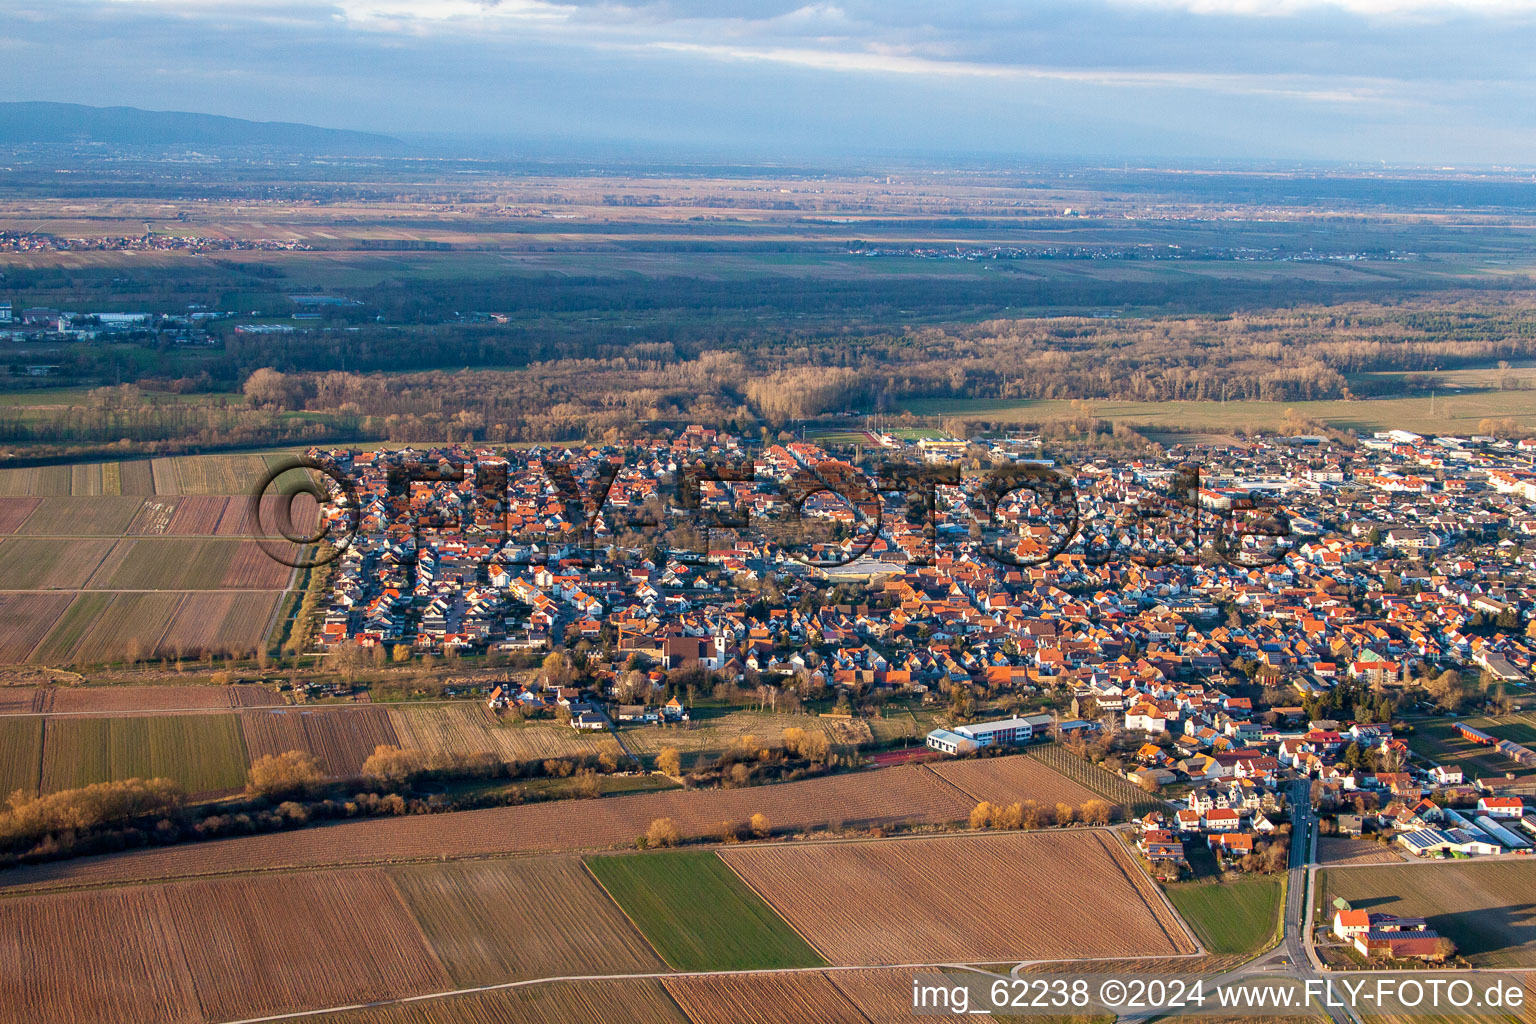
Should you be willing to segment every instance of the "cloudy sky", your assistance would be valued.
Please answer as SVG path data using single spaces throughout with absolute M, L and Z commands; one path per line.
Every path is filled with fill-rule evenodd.
M 831 0 L 611 0 L 0 0 L 0 97 L 186 110 L 401 133 L 440 133 L 582 153 L 630 144 L 665 152 L 793 161 L 865 155 L 1321 160 L 1536 165 L 1536 0 Z

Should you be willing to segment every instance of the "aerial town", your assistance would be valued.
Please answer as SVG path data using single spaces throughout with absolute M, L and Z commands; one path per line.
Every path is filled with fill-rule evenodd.
M 1298 779 L 1333 835 L 1389 838 L 1413 858 L 1531 852 L 1533 783 L 1491 772 L 1475 778 L 1442 763 L 1393 726 L 1403 712 L 1514 711 L 1526 705 L 1536 644 L 1536 566 L 1522 540 L 1536 535 L 1536 443 L 1385 432 L 1347 450 L 1324 436 L 1273 437 L 1233 444 L 1180 446 L 1159 457 L 1089 456 L 1069 470 L 1042 456 L 1038 437 L 899 439 L 872 429 L 855 449 L 790 439 L 752 452 L 737 438 L 695 426 L 673 441 L 575 447 L 312 450 L 308 455 L 353 490 L 324 508 L 348 542 L 315 573 L 323 588 L 319 650 L 376 650 L 379 657 L 496 652 L 536 660 L 555 650 L 575 658 L 584 687 L 506 684 L 487 697 L 492 709 L 559 716 L 577 730 L 621 730 L 627 722 L 682 721 L 700 693 L 783 710 L 819 700 L 868 714 L 893 701 L 940 709 L 943 723 L 924 738 L 931 756 L 971 756 L 1049 738 L 1069 745 L 1179 808 L 1142 818 L 1139 846 L 1155 874 L 1177 878 L 1194 842 L 1243 871 L 1285 867 L 1286 807 Z M 1071 485 L 1075 509 L 1035 478 L 992 504 L 990 531 L 978 526 L 977 470 L 1019 464 Z M 912 495 L 880 480 L 891 464 L 957 475 L 914 517 Z M 1262 511 L 1289 524 L 1214 557 L 1210 539 Z M 1189 465 L 1199 466 L 1192 516 L 1148 515 Z M 1454 738 L 1533 764 L 1536 752 L 1465 725 Z

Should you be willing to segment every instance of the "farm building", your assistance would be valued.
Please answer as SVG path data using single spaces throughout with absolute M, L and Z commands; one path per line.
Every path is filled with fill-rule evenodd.
M 1463 738 L 1481 745 L 1492 745 L 1496 742 L 1495 738 L 1489 734 L 1464 723 L 1456 723 L 1453 730 Z
M 1393 959 L 1414 959 L 1436 961 L 1444 959 L 1447 954 L 1437 932 L 1425 928 L 1420 930 L 1406 931 L 1371 931 L 1355 936 L 1354 945 L 1357 951 L 1367 957 L 1387 957 Z
M 1480 830 L 1485 833 L 1502 846 L 1512 851 L 1529 851 L 1531 847 L 1531 842 L 1495 821 L 1493 818 L 1483 815 L 1476 818 L 1475 823 Z

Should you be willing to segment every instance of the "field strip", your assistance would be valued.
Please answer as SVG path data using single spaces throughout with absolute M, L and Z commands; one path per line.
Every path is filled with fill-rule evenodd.
M 929 764 L 922 764 L 922 770 L 947 787 L 953 790 L 962 797 L 973 802 L 979 802 L 977 797 L 937 772 Z
M 275 602 L 271 615 L 259 641 L 262 648 L 265 649 L 270 646 L 273 634 L 279 624 L 279 619 L 283 615 L 285 603 L 281 598 Z M 296 565 L 291 571 L 287 585 L 280 593 L 285 596 L 296 589 L 301 570 Z
M 635 974 L 558 976 L 469 987 L 372 1002 L 351 1004 L 220 1022 L 220 1024 L 266 1024 L 358 1010 L 400 1006 L 467 995 L 505 991 L 540 985 L 567 982 L 594 982 L 628 980 L 660 980 L 695 977 L 770 975 L 836 972 L 866 972 L 876 970 L 953 970 L 968 971 L 1003 980 L 1006 976 L 989 971 L 976 964 L 930 962 L 877 965 L 771 968 L 729 971 L 701 972 L 670 971 Z M 1145 960 L 1170 958 L 1136 958 Z M 1093 961 L 1059 961 L 1064 962 L 1097 962 Z
M 164 618 L 164 626 L 157 636 L 154 643 L 148 650 L 153 651 L 159 650 L 169 635 L 177 617 L 181 611 L 192 599 L 192 592 L 186 592 L 183 596 Z
M 393 703 L 373 703 L 256 705 L 243 707 L 207 706 L 122 709 L 52 711 L 0 712 L 0 719 L 20 717 L 149 717 L 165 714 L 181 714 L 191 712 L 214 715 L 219 714 L 237 714 L 242 712 L 293 710 L 336 712 L 358 712 L 373 709 L 394 707 Z M 413 700 L 402 705 L 410 707 L 429 705 L 479 705 L 479 701 L 447 700 Z
M 750 891 L 769 908 L 793 931 L 828 964 L 832 963 L 833 959 L 799 928 L 779 911 L 770 900 L 739 871 L 730 864 L 729 860 L 720 856 L 717 849 L 716 858 Z

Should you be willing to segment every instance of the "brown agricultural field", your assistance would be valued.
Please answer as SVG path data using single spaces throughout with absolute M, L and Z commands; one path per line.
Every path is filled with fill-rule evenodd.
M 854 1004 L 823 972 L 796 972 L 773 974 L 697 976 L 664 979 L 663 985 L 695 1024 L 802 1024 L 809 1021 L 818 1024 L 867 1024 L 867 1019 Z M 903 985 L 910 1001 L 911 982 L 909 977 Z
M 216 1021 L 385 999 L 451 988 L 448 978 L 392 882 L 381 871 L 367 870 L 249 877 L 175 883 L 165 887 L 165 901 L 173 930 L 179 936 L 197 997 L 207 1018 Z
M 66 593 L 0 593 L 0 664 L 23 663 L 73 601 L 74 595 Z
M 691 1024 L 657 979 L 614 979 L 540 984 L 499 991 L 420 1001 L 401 1005 L 369 1008 L 303 1018 L 302 1024 L 614 1024 L 619 1021 L 640 1024 Z
M 45 497 L 39 506 L 18 531 L 21 535 L 67 537 L 120 536 L 126 532 L 144 502 L 143 498 L 137 496 L 117 497 Z
M 130 495 L 147 496 L 155 493 L 150 463 L 147 459 L 123 462 L 89 463 L 41 467 L 24 467 L 0 469 L 0 496 L 101 496 Z
M 720 856 L 833 964 L 872 966 L 891 963 L 1168 955 L 1195 951 L 1179 920 L 1113 834 L 1099 829 L 1049 832 L 726 848 Z M 1092 907 L 1115 907 L 1115 927 L 1106 929 Z
M 11 496 L 68 496 L 71 492 L 73 474 L 70 466 L 65 465 L 55 466 L 12 468 L 0 469 L 0 494 Z
M 287 562 L 277 560 L 262 544 L 251 541 L 241 541 L 236 543 L 226 571 L 218 584 L 219 588 L 269 590 L 284 590 L 289 584 L 294 571 L 290 563 L 296 560 L 297 546 L 284 542 L 273 545 L 286 553 Z
M 312 536 L 319 528 L 319 507 L 312 497 L 300 494 L 293 501 L 273 495 L 262 498 L 259 517 L 255 514 L 248 497 L 228 498 L 216 531 L 218 536 L 292 536 L 305 537 Z M 285 530 L 281 520 L 284 506 L 287 506 L 288 523 Z
M 0 590 L 45 590 L 82 588 L 112 550 L 115 542 L 109 539 L 70 540 L 46 538 L 11 537 L 0 541 Z
M 853 1005 L 857 1006 L 871 1024 L 888 1024 L 892 1022 L 910 1022 L 926 1020 L 913 1014 L 912 980 L 914 972 L 909 970 L 871 969 L 826 972 L 826 977 Z M 1033 1018 L 1040 1024 L 1045 1024 L 1038 1018 Z
M 176 460 L 172 458 L 156 458 L 151 460 L 152 490 L 155 495 L 180 495 L 185 493 L 182 489 L 177 469 Z
M 1059 774 L 1037 760 L 1020 755 L 1006 757 L 942 762 L 927 765 L 928 769 L 946 782 L 956 787 L 976 802 L 986 801 L 1006 804 L 1031 800 L 1050 807 L 1061 801 L 1076 807 L 1090 801 L 1102 799 L 1098 795 Z
M 292 568 L 274 559 L 256 542 L 225 539 L 149 537 L 120 540 L 89 581 L 92 589 L 115 590 L 191 590 L 236 589 L 281 590 L 287 586 L 292 573 Z
M 388 712 L 401 746 L 433 753 L 456 754 L 490 753 L 505 761 L 528 760 L 579 754 L 620 753 L 617 744 L 611 736 L 592 736 L 552 722 L 501 724 L 479 702 L 392 707 Z
M 1404 858 L 1387 845 L 1369 841 L 1332 836 L 1319 836 L 1317 848 L 1317 863 L 1327 866 L 1384 864 L 1402 863 Z
M 263 686 L 246 684 L 227 686 L 134 686 L 56 687 L 39 692 L 43 698 L 34 709 L 58 715 L 81 714 L 122 714 L 176 711 L 203 711 L 282 704 L 282 696 Z
M 605 797 L 597 800 L 555 801 L 436 815 L 354 821 L 291 832 L 244 837 L 195 846 L 136 851 L 117 856 L 19 868 L 6 876 L 12 887 L 74 885 L 190 876 L 210 872 L 407 861 L 516 852 L 558 852 L 628 846 L 655 818 L 671 817 L 686 837 L 712 836 L 722 820 L 745 822 L 755 813 L 764 813 L 777 832 L 821 828 L 830 822 L 848 826 L 915 824 L 964 821 L 973 803 L 917 765 L 899 767 L 738 790 L 672 791 Z M 247 735 L 247 745 L 253 758 L 263 752 Z
M 389 871 L 428 941 L 456 985 L 465 987 L 575 972 L 595 974 L 633 974 L 663 971 L 667 968 L 645 940 L 573 856 L 553 858 L 479 861 L 399 867 Z
M 151 463 L 147 460 L 134 460 L 124 462 L 104 464 L 103 469 L 104 480 L 110 480 L 116 485 L 103 488 L 109 493 L 148 496 L 155 494 Z
M 250 591 L 241 593 L 227 592 L 200 594 L 182 604 L 173 617 L 161 641 L 161 649 L 199 657 L 205 652 L 247 654 L 255 650 L 263 641 L 275 607 L 282 593 L 274 591 Z
M 173 499 L 176 503 L 175 510 L 163 532 L 172 535 L 206 536 L 215 534 L 230 499 L 221 497 L 198 496 Z
M 41 500 L 34 497 L 0 497 L 0 534 L 9 534 L 15 532 L 33 512 Z
M 366 759 L 381 745 L 399 746 L 399 740 L 391 724 L 389 714 L 384 708 L 363 706 L 354 708 L 257 710 L 241 712 L 241 727 L 251 759 L 297 750 L 313 754 L 330 776 L 351 777 L 357 775 Z
M 2 686 L 0 690 L 0 715 L 17 715 L 33 713 L 42 710 L 45 702 L 45 695 L 51 691 L 29 686 Z
M 201 1021 L 192 981 L 169 910 L 168 893 L 159 886 L 0 900 L 0 1024 L 37 1024 L 54 1021 L 75 1024 L 173 1024 Z

